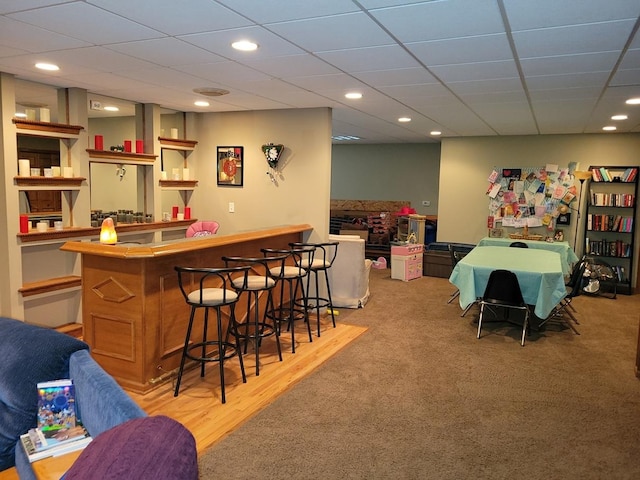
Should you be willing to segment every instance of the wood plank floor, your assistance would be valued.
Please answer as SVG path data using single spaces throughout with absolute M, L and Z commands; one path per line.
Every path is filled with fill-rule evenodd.
M 193 369 L 183 376 L 178 398 L 173 396 L 174 380 L 145 395 L 129 392 L 130 396 L 150 415 L 165 415 L 180 421 L 194 434 L 199 454 L 223 438 L 244 422 L 250 418 L 348 344 L 366 331 L 365 327 L 355 326 L 338 323 L 334 330 L 329 321 L 323 319 L 321 337 L 317 337 L 314 330 L 313 342 L 309 343 L 306 328 L 302 325 L 296 327 L 296 354 L 291 354 L 291 338 L 289 333 L 283 331 L 281 338 L 283 361 L 278 361 L 274 338 L 264 339 L 260 352 L 260 376 L 255 376 L 255 356 L 250 345 L 248 354 L 243 356 L 248 383 L 242 384 L 238 360 L 234 358 L 225 363 L 226 403 L 221 404 L 218 363 L 208 365 L 204 379 L 199 376 L 199 369 Z

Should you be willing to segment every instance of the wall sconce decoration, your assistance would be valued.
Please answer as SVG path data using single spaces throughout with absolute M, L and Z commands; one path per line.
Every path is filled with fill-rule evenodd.
M 100 238 L 100 243 L 107 245 L 115 245 L 117 242 L 117 235 L 112 217 L 108 217 L 103 220 L 101 227 Z
M 284 145 L 280 144 L 267 143 L 269 144 L 262 145 L 261 149 L 263 152 L 270 168 L 270 169 L 267 173 L 270 177 L 272 182 L 277 183 L 276 173 L 277 174 L 278 163 L 281 155 L 284 149 Z

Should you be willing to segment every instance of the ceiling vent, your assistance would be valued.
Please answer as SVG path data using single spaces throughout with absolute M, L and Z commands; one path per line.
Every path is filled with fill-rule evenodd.
M 197 88 L 193 89 L 194 92 L 202 95 L 212 97 L 216 97 L 226 95 L 230 93 L 228 90 L 223 89 L 219 88 L 214 88 L 204 87 L 202 88 Z

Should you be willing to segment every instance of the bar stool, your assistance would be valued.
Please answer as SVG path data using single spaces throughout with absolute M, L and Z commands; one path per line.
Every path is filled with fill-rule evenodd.
M 182 376 L 187 358 L 200 363 L 201 369 L 200 376 L 204 377 L 206 362 L 218 362 L 221 388 L 221 402 L 226 403 L 224 371 L 224 361 L 237 355 L 239 360 L 243 383 L 246 383 L 246 378 L 239 339 L 237 332 L 228 326 L 223 340 L 222 315 L 222 307 L 228 307 L 230 314 L 230 322 L 235 322 L 235 305 L 239 298 L 238 293 L 231 289 L 231 273 L 242 273 L 246 276 L 250 267 L 220 268 L 204 268 L 182 267 L 174 267 L 178 275 L 178 282 L 180 290 L 187 304 L 192 306 L 175 389 L 174 396 L 178 396 Z M 200 308 L 204 309 L 204 316 L 202 341 L 190 344 L 193 325 L 196 311 Z M 216 309 L 217 325 L 217 334 L 215 340 L 209 340 L 208 335 L 208 320 L 210 308 Z M 229 334 L 231 330 L 235 338 L 235 344 L 229 343 Z M 186 290 L 191 285 L 197 285 L 196 290 Z M 199 355 L 190 352 L 200 348 Z M 211 346 L 217 347 L 211 351 L 206 350 Z
M 317 334 L 319 338 L 321 334 L 320 323 L 320 308 L 327 308 L 327 312 L 331 314 L 332 323 L 334 328 L 336 327 L 335 317 L 333 309 L 328 271 L 331 267 L 336 257 L 339 242 L 327 242 L 323 243 L 290 243 L 291 248 L 300 248 L 311 247 L 316 249 L 311 260 L 311 264 L 303 264 L 303 267 L 309 269 L 309 274 L 306 281 L 306 293 L 307 307 L 311 310 L 315 310 L 317 319 Z M 326 290 L 326 297 L 321 296 L 319 288 L 319 273 L 323 274 L 325 280 Z M 315 294 L 310 296 L 311 277 L 314 276 L 315 286 Z M 308 262 L 309 258 L 303 258 L 303 262 Z
M 260 347 L 263 338 L 274 335 L 276 340 L 277 353 L 280 361 L 282 361 L 281 348 L 275 320 L 268 324 L 267 310 L 273 309 L 273 300 L 272 291 L 276 284 L 276 280 L 269 275 L 269 269 L 278 265 L 283 265 L 288 255 L 281 255 L 268 258 L 260 257 L 256 258 L 250 257 L 226 256 L 222 257 L 226 267 L 245 266 L 250 268 L 250 274 L 232 276 L 232 286 L 241 296 L 244 291 L 247 297 L 247 306 L 246 321 L 242 322 L 236 317 L 233 327 L 238 335 L 245 340 L 244 351 L 246 355 L 248 342 L 253 342 L 256 359 L 256 377 L 260 372 Z M 267 293 L 266 305 L 261 318 L 259 308 L 260 295 Z
M 314 248 L 309 247 L 297 249 L 272 249 L 266 248 L 261 250 L 267 258 L 284 254 L 287 258 L 285 262 L 269 269 L 270 276 L 280 284 L 280 304 L 277 308 L 274 304 L 271 309 L 267 311 L 267 317 L 274 320 L 279 336 L 283 322 L 287 324 L 287 329 L 291 331 L 292 353 L 295 353 L 295 321 L 301 320 L 306 323 L 310 342 L 312 342 L 312 335 L 308 317 L 308 312 L 303 282 L 304 277 L 308 275 L 308 270 L 302 266 L 306 257 L 307 264 L 312 263 Z M 285 302 L 285 283 L 287 287 L 286 292 L 288 296 Z M 298 302 L 303 307 L 297 307 Z

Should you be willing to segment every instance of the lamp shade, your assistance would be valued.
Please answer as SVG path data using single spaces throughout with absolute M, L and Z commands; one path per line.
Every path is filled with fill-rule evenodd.
M 108 245 L 113 245 L 117 243 L 117 234 L 115 230 L 113 219 L 110 217 L 108 217 L 103 220 L 101 227 L 100 238 L 100 243 Z
M 589 171 L 578 171 L 577 169 L 574 173 L 575 178 L 576 178 L 582 181 L 586 180 L 592 177 L 592 173 Z

